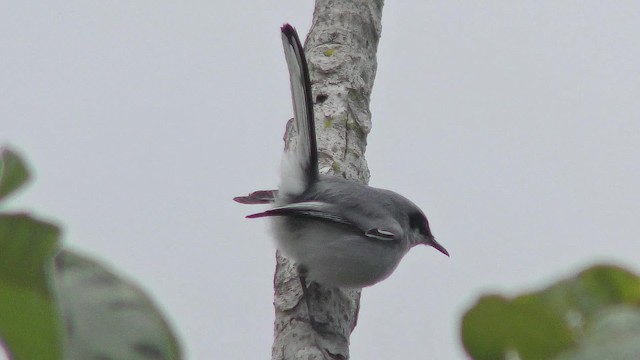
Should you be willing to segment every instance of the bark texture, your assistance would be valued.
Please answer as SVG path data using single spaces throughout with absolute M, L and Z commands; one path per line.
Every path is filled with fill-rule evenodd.
M 369 102 L 377 66 L 376 53 L 381 31 L 381 19 L 383 0 L 316 0 L 312 27 L 305 42 L 305 48 L 312 84 L 320 172 L 332 174 L 368 184 L 369 172 L 364 156 L 367 136 L 371 128 L 371 118 Z M 313 283 L 309 286 L 312 313 L 316 321 L 321 324 L 317 332 L 310 326 L 308 313 L 294 264 L 278 253 L 274 284 L 275 318 L 272 360 L 313 359 L 348 359 L 350 334 L 356 326 L 361 290 L 326 288 Z M 285 135 L 285 144 L 291 137 L 291 123 L 288 123 Z

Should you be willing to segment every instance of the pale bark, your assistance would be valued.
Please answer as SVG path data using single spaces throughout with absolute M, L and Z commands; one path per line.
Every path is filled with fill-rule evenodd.
M 328 173 L 364 183 L 369 181 L 369 172 L 364 156 L 367 135 L 371 128 L 371 118 L 369 102 L 377 66 L 376 53 L 381 30 L 381 17 L 383 0 L 316 0 L 312 27 L 308 35 L 305 46 L 311 77 L 319 155 L 320 173 Z M 274 302 L 276 317 L 274 327 L 273 360 L 312 359 L 348 359 L 350 334 L 356 326 L 360 299 L 360 289 L 332 289 L 314 285 L 310 287 L 311 308 L 315 320 L 322 324 L 321 331 L 316 332 L 311 328 L 297 273 L 291 262 L 277 254 L 277 266 L 274 280 L 275 296 Z M 289 123 L 285 136 L 285 142 L 289 142 Z

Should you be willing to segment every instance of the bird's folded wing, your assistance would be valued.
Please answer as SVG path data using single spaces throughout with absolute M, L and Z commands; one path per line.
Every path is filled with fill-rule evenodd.
M 337 212 L 334 205 L 328 203 L 316 201 L 303 202 L 293 203 L 278 207 L 259 213 L 246 216 L 248 218 L 255 218 L 275 216 L 288 216 L 313 218 L 319 220 L 329 221 L 346 225 L 351 226 L 362 232 L 366 236 L 372 239 L 382 240 L 386 241 L 393 240 L 400 238 L 399 234 L 388 229 L 376 228 L 367 228 L 360 224 L 349 219 Z
M 333 205 L 323 202 L 311 201 L 309 202 L 305 202 L 293 203 L 278 207 L 259 213 L 246 216 L 248 218 L 256 218 L 274 216 L 292 216 L 316 218 L 316 219 L 329 221 L 357 227 L 358 226 L 336 212 Z

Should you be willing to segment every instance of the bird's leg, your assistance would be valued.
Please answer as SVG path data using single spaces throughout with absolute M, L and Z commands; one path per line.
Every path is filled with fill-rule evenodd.
M 311 305 L 311 299 L 306 279 L 307 269 L 302 265 L 298 265 L 297 268 L 299 276 L 299 279 L 303 294 L 306 304 L 308 312 L 309 321 L 312 328 L 317 331 L 318 325 L 314 318 L 312 314 Z

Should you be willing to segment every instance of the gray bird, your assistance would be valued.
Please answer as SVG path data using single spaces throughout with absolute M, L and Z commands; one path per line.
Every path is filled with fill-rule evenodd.
M 269 217 L 278 248 L 297 264 L 303 287 L 306 293 L 305 279 L 331 287 L 361 288 L 375 284 L 387 278 L 396 268 L 403 257 L 413 246 L 422 244 L 431 246 L 449 257 L 447 250 L 434 239 L 425 215 L 413 202 L 394 192 L 364 185 L 338 177 L 319 174 L 312 98 L 309 74 L 303 48 L 295 29 L 286 23 L 281 29 L 285 55 L 289 70 L 294 112 L 294 125 L 296 138 L 283 155 L 279 190 L 256 191 L 247 196 L 234 198 L 238 203 L 249 204 L 274 203 L 274 207 L 269 210 L 247 216 L 247 218 Z

